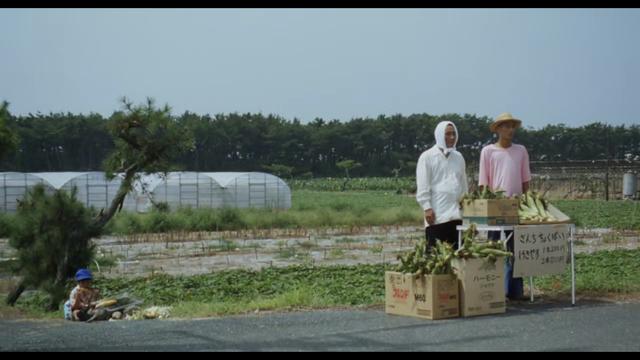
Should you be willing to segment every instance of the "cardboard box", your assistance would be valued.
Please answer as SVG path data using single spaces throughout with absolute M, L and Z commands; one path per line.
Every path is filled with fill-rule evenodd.
M 519 206 L 519 199 L 477 199 L 469 203 L 463 200 L 463 224 L 475 223 L 485 225 L 517 225 L 519 222 L 518 210 Z
M 419 276 L 387 271 L 385 275 L 385 312 L 389 314 L 412 316 L 431 320 L 459 317 L 459 290 L 457 278 L 453 275 L 435 275 Z
M 395 272 L 385 271 L 385 311 L 390 314 L 409 315 L 414 296 L 411 275 Z
M 465 317 L 490 314 L 504 313 L 506 310 L 504 280 L 504 257 L 500 257 L 494 262 L 487 261 L 483 259 L 452 259 L 452 265 L 459 281 L 460 287 L 460 310 L 461 316 Z
M 467 226 L 473 223 L 480 225 L 497 226 L 517 225 L 519 222 L 519 217 L 509 217 L 493 216 L 491 217 L 463 217 L 463 225 Z

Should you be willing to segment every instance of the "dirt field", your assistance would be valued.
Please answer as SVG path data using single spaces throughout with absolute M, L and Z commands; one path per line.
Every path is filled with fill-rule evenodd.
M 304 263 L 319 265 L 370 263 L 397 263 L 396 254 L 413 248 L 416 242 L 424 236 L 423 229 L 416 227 L 394 227 L 377 227 L 330 229 L 319 231 L 288 231 L 284 230 L 264 231 L 149 234 L 126 237 L 104 237 L 94 240 L 98 246 L 99 273 L 106 277 L 127 276 L 141 276 L 157 273 L 189 275 L 214 272 L 225 269 L 244 268 L 258 269 L 269 266 L 285 266 Z M 575 253 L 621 248 L 636 249 L 640 242 L 640 232 L 623 232 L 606 229 L 577 229 Z M 11 259 L 14 251 L 8 246 L 7 239 L 0 239 L 0 262 Z M 7 280 L 8 273 L 1 276 Z

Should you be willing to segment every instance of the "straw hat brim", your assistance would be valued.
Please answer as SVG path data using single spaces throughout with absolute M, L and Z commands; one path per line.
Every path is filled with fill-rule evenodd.
M 509 118 L 507 119 L 503 119 L 497 120 L 490 125 L 490 128 L 491 132 L 496 132 L 497 127 L 501 124 L 507 122 L 513 122 L 515 123 L 515 127 L 517 128 L 521 127 L 522 121 L 518 119 L 513 118 Z

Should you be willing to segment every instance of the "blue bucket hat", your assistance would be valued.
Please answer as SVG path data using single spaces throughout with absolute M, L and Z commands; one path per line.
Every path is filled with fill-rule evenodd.
M 93 277 L 92 276 L 91 272 L 87 269 L 79 269 L 76 274 L 75 277 L 76 281 L 88 280 L 92 280 Z

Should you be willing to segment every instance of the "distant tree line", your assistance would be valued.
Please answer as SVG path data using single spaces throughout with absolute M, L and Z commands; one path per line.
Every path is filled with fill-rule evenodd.
M 460 133 L 458 147 L 470 167 L 477 163 L 482 146 L 495 141 L 488 128 L 492 118 L 473 115 L 446 114 L 438 116 L 424 114 L 381 116 L 374 118 L 355 118 L 347 122 L 317 118 L 304 124 L 298 119 L 288 120 L 276 115 L 230 113 L 211 116 L 187 112 L 173 117 L 173 121 L 190 132 L 195 142 L 194 148 L 179 159 L 177 170 L 200 171 L 269 171 L 285 177 L 311 177 L 344 176 L 345 169 L 336 165 L 346 160 L 361 164 L 349 170 L 351 176 L 393 176 L 414 174 L 416 162 L 421 152 L 434 144 L 433 132 L 438 122 L 448 120 L 455 123 Z M 100 171 L 104 160 L 114 148 L 113 138 L 108 134 L 107 119 L 99 114 L 50 113 L 21 116 L 6 114 L 6 125 L 14 131 L 20 140 L 19 145 L 0 162 L 0 171 L 42 172 L 47 171 Z M 585 126 L 571 127 L 561 124 L 548 125 L 540 129 L 524 128 L 518 131 L 515 141 L 527 146 L 532 160 L 553 161 L 607 159 L 623 159 L 640 155 L 640 124 L 612 126 L 597 122 Z

